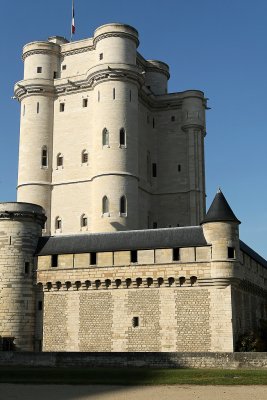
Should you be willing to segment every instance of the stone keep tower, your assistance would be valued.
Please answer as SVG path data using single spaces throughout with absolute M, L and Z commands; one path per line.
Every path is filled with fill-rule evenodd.
M 44 213 L 41 207 L 36 205 L 23 203 L 0 203 L 0 348 L 5 350 L 30 351 L 34 350 L 35 306 L 35 294 L 33 284 L 33 273 L 35 260 L 34 256 L 39 236 L 41 235 L 42 227 L 45 221 Z
M 139 40 L 137 31 L 131 26 L 113 23 L 96 28 L 93 38 L 70 43 L 60 37 L 51 37 L 46 41 L 30 43 L 23 47 L 24 79 L 15 85 L 15 95 L 21 103 L 21 122 L 18 185 L 18 201 L 37 203 L 45 209 L 47 220 L 45 235 L 87 232 L 102 232 L 175 226 L 198 225 L 205 215 L 205 191 L 204 148 L 206 100 L 202 92 L 195 90 L 168 94 L 169 67 L 163 62 L 144 59 L 137 51 Z

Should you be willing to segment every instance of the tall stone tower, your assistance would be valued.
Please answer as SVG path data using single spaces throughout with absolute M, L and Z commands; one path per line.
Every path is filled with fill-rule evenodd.
M 113 23 L 96 28 L 93 38 L 70 43 L 60 37 L 51 37 L 46 41 L 29 43 L 23 48 L 24 80 L 15 85 L 15 94 L 21 103 L 21 123 L 18 184 L 18 201 L 36 203 L 44 208 L 47 216 L 47 222 L 44 234 L 67 234 L 85 232 L 98 232 L 194 225 L 198 225 L 205 215 L 205 185 L 204 154 L 205 118 L 206 100 L 202 91 L 194 90 L 168 94 L 169 67 L 164 62 L 144 59 L 137 51 L 139 40 L 137 31 L 131 26 Z
M 45 221 L 44 213 L 41 207 L 36 205 L 23 203 L 0 203 L 0 348 L 4 350 L 30 351 L 34 350 L 35 311 L 35 295 L 33 283 L 33 272 L 35 267 L 36 259 L 34 256 L 39 236 L 41 235 L 42 227 Z

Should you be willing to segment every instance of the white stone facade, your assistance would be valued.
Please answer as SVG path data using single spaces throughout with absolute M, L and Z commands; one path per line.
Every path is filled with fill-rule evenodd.
M 120 24 L 109 24 L 96 29 L 93 38 L 70 43 L 59 37 L 49 38 L 47 42 L 35 42 L 27 44 L 23 49 L 24 79 L 15 85 L 15 93 L 21 104 L 21 125 L 19 159 L 18 201 L 40 204 L 46 211 L 47 221 L 45 234 L 112 231 L 158 227 L 198 225 L 205 214 L 205 189 L 204 156 L 205 118 L 206 99 L 201 91 L 195 90 L 168 94 L 169 67 L 163 62 L 146 60 L 137 52 L 138 34 L 134 28 Z M 108 199 L 108 209 L 104 213 L 102 203 L 105 195 Z M 121 210 L 121 199 L 125 195 L 125 208 Z M 103 129 L 108 130 L 104 139 Z

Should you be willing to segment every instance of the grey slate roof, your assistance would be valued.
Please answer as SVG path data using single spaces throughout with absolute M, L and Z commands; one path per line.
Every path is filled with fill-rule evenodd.
M 65 254 L 72 253 L 105 252 L 109 251 L 130 250 L 161 248 L 190 247 L 199 246 L 206 246 L 207 243 L 203 233 L 202 227 L 198 226 L 192 227 L 168 228 L 159 229 L 124 231 L 109 233 L 78 234 L 65 236 L 61 235 L 48 237 L 40 237 L 36 252 L 37 255 Z
M 219 189 L 207 213 L 202 222 L 202 224 L 208 222 L 221 222 L 228 221 L 235 222 L 239 224 L 240 222 L 235 215 L 232 210 L 223 194 L 220 189 Z
M 240 249 L 245 253 L 248 255 L 257 262 L 262 265 L 266 268 L 267 268 L 267 260 L 266 260 L 257 253 L 242 241 L 240 239 Z

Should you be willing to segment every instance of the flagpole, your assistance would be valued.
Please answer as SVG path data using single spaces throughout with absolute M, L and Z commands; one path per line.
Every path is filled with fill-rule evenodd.
M 73 35 L 75 33 L 75 29 L 74 16 L 74 0 L 72 0 L 72 13 L 71 28 L 71 32 L 70 41 L 72 41 Z

